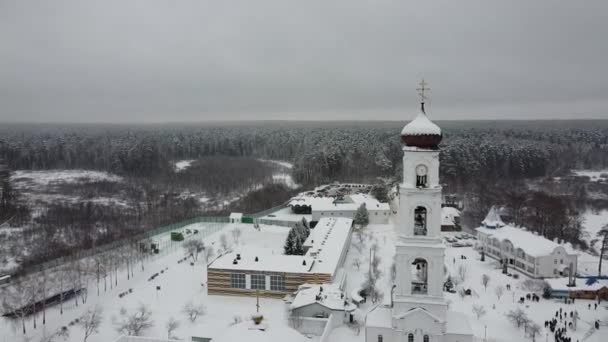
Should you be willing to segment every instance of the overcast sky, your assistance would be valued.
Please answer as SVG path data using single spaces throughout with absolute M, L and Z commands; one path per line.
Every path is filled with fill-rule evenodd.
M 608 118 L 608 1 L 510 0 L 447 0 L 443 1 L 327 0 L 318 1 L 220 0 L 140 0 L 50 1 L 0 0 L 0 121 L 150 122 L 243 119 L 307 119 L 408 120 L 418 107 L 415 88 L 423 76 L 431 86 L 429 114 L 436 119 Z

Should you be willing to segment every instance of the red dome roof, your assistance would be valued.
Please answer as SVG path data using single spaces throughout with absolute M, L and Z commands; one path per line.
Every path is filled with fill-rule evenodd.
M 425 113 L 421 110 L 415 118 L 404 127 L 401 133 L 401 141 L 407 146 L 429 149 L 437 149 L 442 139 L 442 133 L 440 128 L 430 120 L 428 118 Z

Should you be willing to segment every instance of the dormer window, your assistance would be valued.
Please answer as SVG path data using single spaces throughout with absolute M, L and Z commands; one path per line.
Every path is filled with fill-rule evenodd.
M 424 165 L 418 165 L 416 168 L 416 187 L 423 188 L 424 188 L 428 187 L 428 175 L 427 177 L 428 170 L 426 166 Z

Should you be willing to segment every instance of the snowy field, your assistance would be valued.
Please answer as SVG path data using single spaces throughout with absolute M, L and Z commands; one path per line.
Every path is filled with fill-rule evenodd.
M 20 189 L 36 189 L 42 187 L 46 187 L 63 183 L 71 184 L 104 181 L 115 182 L 119 182 L 123 180 L 122 177 L 106 172 L 87 170 L 48 170 L 42 171 L 16 170 L 10 177 L 11 182 Z
M 602 181 L 608 181 L 608 170 L 601 170 L 597 171 L 593 170 L 572 170 L 572 173 L 577 176 L 584 176 L 589 177 L 591 181 L 595 182 Z
M 128 281 L 125 273 L 120 274 L 118 287 L 98 297 L 91 281 L 89 298 L 85 306 L 75 307 L 73 300 L 64 302 L 64 315 L 59 315 L 59 307 L 54 307 L 47 310 L 47 323 L 44 329 L 40 323 L 40 313 L 38 319 L 39 329 L 33 330 L 31 319 L 26 324 L 28 332 L 27 339 L 22 336 L 19 322 L 0 317 L 0 342 L 39 341 L 44 333 L 48 333 L 64 326 L 68 326 L 70 331 L 69 342 L 83 341 L 84 332 L 78 325 L 70 326 L 69 323 L 82 314 L 86 308 L 100 305 L 103 309 L 103 320 L 99 334 L 93 334 L 87 341 L 94 342 L 111 342 L 119 336 L 115 322 L 120 319 L 120 312 L 124 309 L 130 314 L 141 304 L 148 305 L 152 312 L 153 326 L 142 335 L 160 338 L 166 337 L 165 324 L 171 316 L 180 322 L 180 327 L 174 332 L 174 336 L 183 338 L 192 336 L 207 337 L 218 337 L 235 319 L 247 319 L 255 312 L 256 298 L 245 297 L 208 296 L 204 284 L 206 280 L 206 264 L 202 255 L 193 267 L 189 260 L 178 264 L 178 260 L 184 257 L 183 248 L 169 248 L 169 254 L 163 254 L 147 264 L 143 272 L 137 267 L 134 278 Z M 261 231 L 254 230 L 251 225 L 240 225 L 242 232 L 240 243 L 250 246 L 274 248 L 277 253 L 282 253 L 282 248 L 288 230 L 283 227 L 262 226 Z M 269 324 L 287 324 L 285 305 L 282 300 L 260 298 L 261 311 Z M 181 308 L 190 301 L 205 306 L 206 313 L 193 322 L 187 319 Z M 204 239 L 205 245 L 211 245 L 216 251 L 220 249 L 218 240 L 224 233 L 232 243 L 232 225 L 223 230 Z M 151 274 L 166 270 L 153 281 L 147 281 Z M 132 288 L 132 293 L 119 299 L 118 294 Z M 155 240 L 162 244 L 167 241 L 168 236 L 163 236 Z M 199 223 L 184 228 L 196 229 L 201 227 Z M 155 289 L 160 285 L 160 290 Z
M 84 199 L 80 195 L 72 194 L 66 194 L 60 187 L 67 186 L 81 185 L 100 182 L 107 182 L 116 183 L 123 182 L 123 178 L 117 175 L 105 172 L 89 170 L 47 170 L 41 171 L 17 170 L 11 175 L 10 180 L 13 187 L 20 190 L 30 203 L 50 203 L 63 202 L 76 203 Z M 128 206 L 127 202 L 119 198 L 113 197 L 96 196 L 91 198 L 87 198 L 88 201 L 104 205 Z

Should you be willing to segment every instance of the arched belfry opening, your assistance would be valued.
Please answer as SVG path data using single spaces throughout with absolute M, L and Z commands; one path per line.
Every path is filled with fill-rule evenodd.
M 412 276 L 412 285 L 411 283 L 412 294 L 427 294 L 428 290 L 428 264 L 426 260 L 422 258 L 416 258 L 412 264 L 412 270 L 411 268 Z
M 426 236 L 427 234 L 427 210 L 425 207 L 419 206 L 415 208 L 414 215 L 414 235 L 417 236 Z

